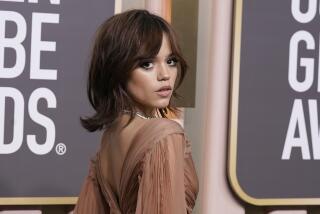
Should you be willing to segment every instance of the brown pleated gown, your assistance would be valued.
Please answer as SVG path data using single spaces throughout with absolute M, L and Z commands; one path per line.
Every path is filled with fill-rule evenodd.
M 125 114 L 113 130 L 109 130 L 103 134 L 100 148 L 95 158 L 92 159 L 90 166 L 89 173 L 84 183 L 77 203 L 74 212 L 76 214 L 158 214 L 179 214 L 192 213 L 198 193 L 198 180 L 191 154 L 191 145 L 186 136 L 181 126 L 176 122 L 168 119 L 160 118 L 146 120 L 139 118 L 135 118 L 125 130 L 119 128 L 129 117 Z

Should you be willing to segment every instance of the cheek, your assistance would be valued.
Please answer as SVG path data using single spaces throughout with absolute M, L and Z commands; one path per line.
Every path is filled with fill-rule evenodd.
M 171 83 L 173 87 L 176 83 L 178 71 L 176 69 L 173 73 L 172 71 L 171 78 Z
M 152 90 L 152 84 L 154 80 L 153 79 L 152 75 L 144 73 L 140 73 L 142 72 L 140 71 L 133 73 L 132 77 L 129 80 L 127 86 L 128 91 L 131 96 L 133 96 L 134 99 L 143 99 L 148 93 L 148 91 Z

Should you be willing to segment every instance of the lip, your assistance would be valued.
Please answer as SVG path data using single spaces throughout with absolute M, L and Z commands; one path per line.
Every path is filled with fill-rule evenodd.
M 163 97 L 167 97 L 171 94 L 172 90 L 173 89 L 169 86 L 164 86 L 162 87 L 158 90 L 156 92 L 159 96 Z

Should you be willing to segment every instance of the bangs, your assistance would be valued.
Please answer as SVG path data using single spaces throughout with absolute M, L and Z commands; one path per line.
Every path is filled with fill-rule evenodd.
M 138 23 L 135 27 L 135 33 L 132 38 L 135 44 L 134 46 L 137 47 L 133 50 L 133 67 L 128 70 L 132 70 L 138 67 L 141 60 L 146 59 L 151 59 L 156 57 L 159 52 L 162 45 L 162 41 L 164 34 L 168 39 L 171 52 L 176 58 L 178 62 L 178 70 L 179 70 L 177 78 L 177 87 L 179 87 L 183 80 L 188 66 L 182 54 L 177 40 L 177 36 L 175 32 L 165 20 L 160 17 L 148 13 L 144 13 L 137 17 L 136 18 L 135 23 Z
M 151 17 L 149 17 L 144 19 L 140 27 L 140 29 L 138 29 L 138 35 L 136 35 L 138 39 L 138 50 L 136 58 L 138 60 L 146 58 L 152 58 L 156 56 L 161 48 L 163 35 L 163 30 L 159 22 Z

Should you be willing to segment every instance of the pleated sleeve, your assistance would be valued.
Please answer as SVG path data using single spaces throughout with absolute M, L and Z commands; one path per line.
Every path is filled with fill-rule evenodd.
M 143 214 L 183 214 L 191 212 L 192 208 L 188 207 L 188 201 L 186 195 L 187 193 L 185 183 L 186 179 L 190 179 L 185 176 L 185 167 L 187 163 L 185 159 L 186 140 L 184 135 L 180 133 L 174 133 L 166 136 L 157 141 L 148 153 L 145 154 L 143 165 L 143 172 L 139 178 L 139 188 L 137 202 L 136 213 Z
M 109 207 L 106 203 L 100 188 L 96 175 L 96 160 L 92 159 L 90 163 L 89 173 L 84 182 L 76 205 L 74 210 L 74 214 L 106 214 L 110 213 L 110 211 Z

